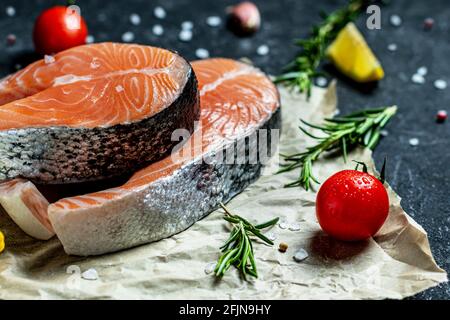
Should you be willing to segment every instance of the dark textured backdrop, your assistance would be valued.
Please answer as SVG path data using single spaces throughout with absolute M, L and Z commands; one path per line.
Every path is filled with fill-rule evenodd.
M 438 90 L 433 87 L 433 80 L 440 78 L 450 82 L 450 4 L 448 0 L 413 1 L 403 0 L 394 0 L 382 9 L 382 29 L 370 31 L 364 28 L 365 20 L 360 18 L 358 23 L 368 42 L 382 62 L 386 75 L 377 88 L 369 92 L 342 78 L 338 81 L 339 108 L 344 113 L 359 108 L 398 104 L 399 113 L 388 126 L 389 135 L 382 140 L 375 152 L 375 159 L 379 166 L 385 154 L 389 157 L 388 181 L 403 199 L 402 203 L 406 211 L 428 232 L 432 250 L 439 265 L 450 272 L 450 120 L 443 124 L 435 124 L 436 110 L 444 109 L 450 112 L 450 86 L 445 90 Z M 212 56 L 222 56 L 234 58 L 249 57 L 260 67 L 270 73 L 275 74 L 296 55 L 297 49 L 292 43 L 294 38 L 307 36 L 310 26 L 320 21 L 318 14 L 322 10 L 328 12 L 344 4 L 344 0 L 310 0 L 256 1 L 262 13 L 263 23 L 261 31 L 251 38 L 236 38 L 223 27 L 213 28 L 206 26 L 205 19 L 212 14 L 224 17 L 225 7 L 236 1 L 140 0 L 108 1 L 78 0 L 78 4 L 96 41 L 121 41 L 121 35 L 127 31 L 134 31 L 136 42 L 160 46 L 177 50 L 191 60 L 195 58 L 195 49 L 200 47 L 208 49 Z M 31 36 L 34 20 L 42 9 L 65 1 L 43 0 L 39 1 L 19 0 L 2 0 L 0 4 L 0 76 L 5 75 L 12 71 L 17 63 L 24 65 L 33 58 Z M 415 296 L 424 299 L 450 299 L 450 286 L 445 284 Z M 190 20 L 194 22 L 194 36 L 191 42 L 183 43 L 177 39 L 181 21 Z M 413 84 L 410 79 L 419 66 L 426 66 L 429 71 L 424 85 Z M 152 14 L 155 5 L 162 5 L 168 12 L 166 20 L 158 20 Z M 399 14 L 403 20 L 402 26 L 395 28 L 388 23 L 390 14 Z M 423 30 L 423 19 L 432 16 L 436 21 L 433 30 L 427 32 Z M 161 37 L 152 35 L 151 28 L 155 23 L 163 25 L 166 33 Z M 269 56 L 258 56 L 255 49 L 262 44 L 270 45 Z M 129 18 L 130 13 L 139 13 L 142 19 L 140 26 L 130 25 Z M 7 5 L 15 6 L 17 12 L 15 17 L 8 17 L 4 11 Z M 18 37 L 14 46 L 6 46 L 6 36 L 11 33 Z M 418 137 L 421 143 L 415 147 L 409 146 L 408 139 Z M 395 52 L 388 52 L 387 45 L 395 42 L 399 49 Z

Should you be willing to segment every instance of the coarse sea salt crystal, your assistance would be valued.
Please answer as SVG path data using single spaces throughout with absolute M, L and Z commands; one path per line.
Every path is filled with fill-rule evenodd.
M 100 63 L 95 59 L 93 59 L 90 64 L 90 66 L 92 69 L 96 69 L 100 67 Z
M 86 38 L 86 43 L 87 43 L 89 44 L 94 42 L 95 40 L 94 36 L 92 35 L 88 35 Z
M 326 87 L 328 82 L 326 78 L 321 76 L 320 76 L 316 78 L 316 85 L 320 87 Z
M 203 48 L 198 48 L 195 52 L 196 57 L 200 59 L 205 59 L 209 57 L 209 51 Z
M 216 263 L 214 262 L 210 262 L 212 263 L 209 263 L 205 266 L 204 271 L 207 274 L 211 274 L 214 270 L 216 266 Z
M 428 72 L 428 71 L 427 67 L 423 66 L 421 67 L 419 67 L 416 72 L 418 74 L 422 76 L 426 76 Z
M 447 88 L 447 82 L 445 80 L 439 79 L 434 81 L 434 86 L 436 89 L 443 90 Z
M 299 223 L 291 223 L 288 228 L 291 231 L 299 231 L 301 228 Z
M 194 25 L 193 26 L 193 22 L 191 21 L 184 21 L 183 23 L 182 21 L 181 28 L 184 30 L 192 30 Z
M 134 13 L 130 15 L 129 19 L 131 23 L 132 24 L 136 26 L 140 24 L 141 22 L 141 18 L 138 14 Z
M 418 138 L 411 138 L 410 140 L 409 138 L 409 143 L 411 146 L 415 146 L 419 145 L 420 142 Z
M 389 132 L 388 131 L 383 129 L 384 130 L 380 130 L 380 135 L 384 137 L 388 136 Z
M 424 84 L 425 82 L 425 78 L 421 75 L 417 73 L 413 75 L 411 79 L 413 83 L 418 84 Z
M 179 34 L 179 40 L 186 42 L 190 41 L 192 39 L 193 35 L 192 31 L 190 30 L 181 30 Z
M 16 10 L 13 6 L 9 6 L 5 8 L 7 9 L 5 10 L 7 15 L 10 17 L 11 17 L 15 16 L 16 12 Z
M 402 24 L 402 20 L 400 16 L 396 15 L 391 15 L 390 17 L 390 21 L 391 25 L 395 26 L 396 27 L 400 26 Z
M 165 9 L 159 6 L 157 7 L 155 7 L 153 12 L 155 17 L 159 19 L 164 19 L 166 17 L 166 13 Z
M 119 85 L 118 84 L 115 88 L 116 91 L 118 92 L 122 92 L 124 90 L 123 86 Z
M 164 29 L 161 25 L 157 24 L 152 27 L 152 33 L 157 36 L 160 36 L 164 34 Z
M 263 44 L 258 47 L 256 51 L 258 55 L 263 56 L 267 55 L 269 53 L 270 49 L 268 46 L 268 45 Z
M 393 43 L 392 43 L 388 45 L 387 48 L 388 50 L 392 52 L 396 51 L 398 47 L 397 44 Z
M 81 274 L 81 277 L 86 280 L 97 280 L 98 278 L 98 273 L 95 268 L 91 268 L 85 271 Z
M 279 228 L 283 229 L 287 229 L 289 226 L 289 224 L 287 222 L 283 221 L 279 223 Z
M 55 58 L 53 56 L 49 55 L 45 55 L 44 57 L 44 61 L 47 65 L 48 64 L 55 62 Z
M 207 18 L 206 22 L 208 26 L 212 27 L 216 27 L 220 25 L 222 21 L 220 17 L 218 16 L 211 16 Z
M 134 40 L 134 33 L 130 31 L 126 32 L 122 35 L 122 41 L 125 42 L 130 42 Z
M 303 249 L 299 249 L 294 255 L 293 257 L 296 262 L 301 262 L 307 258 L 308 258 L 309 255 L 307 251 Z

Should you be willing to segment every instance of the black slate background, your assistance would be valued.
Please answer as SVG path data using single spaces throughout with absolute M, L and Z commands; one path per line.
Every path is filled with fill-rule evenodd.
M 338 77 L 339 109 L 344 113 L 361 108 L 395 104 L 399 105 L 399 112 L 388 126 L 389 135 L 381 141 L 375 152 L 375 159 L 379 167 L 385 155 L 389 158 L 388 181 L 403 199 L 402 204 L 406 211 L 428 232 L 432 250 L 438 264 L 450 272 L 450 120 L 443 124 L 435 124 L 435 112 L 442 108 L 450 112 L 450 4 L 448 0 L 413 1 L 403 0 L 393 0 L 382 8 L 382 30 L 369 30 L 365 28 L 365 15 L 357 23 L 372 48 L 381 61 L 387 76 L 370 92 L 332 73 L 332 77 Z M 237 38 L 223 27 L 213 28 L 207 26 L 205 20 L 210 14 L 225 17 L 225 7 L 235 2 L 228 0 L 202 1 L 174 0 L 132 0 L 116 1 L 78 0 L 78 4 L 96 41 L 121 41 L 121 35 L 127 31 L 134 31 L 136 42 L 160 46 L 177 50 L 189 59 L 195 59 L 195 49 L 200 47 L 208 49 L 211 55 L 235 58 L 248 57 L 258 66 L 267 72 L 276 74 L 295 56 L 297 49 L 293 44 L 293 38 L 306 37 L 311 26 L 320 21 L 319 14 L 321 10 L 329 12 L 345 4 L 345 0 L 308 0 L 256 1 L 263 16 L 263 26 L 259 33 L 250 38 Z M 31 36 L 34 20 L 43 9 L 56 4 L 64 4 L 64 1 L 41 0 L 2 0 L 0 4 L 0 77 L 13 71 L 16 64 L 24 65 L 33 60 Z M 450 299 L 450 284 L 445 284 L 414 296 L 420 299 Z M 177 39 L 181 21 L 190 20 L 194 22 L 194 39 L 188 43 L 182 43 Z M 429 71 L 424 85 L 413 84 L 410 79 L 419 66 L 426 66 Z M 168 14 L 166 19 L 158 20 L 153 15 L 153 8 L 157 5 L 163 6 Z M 402 27 L 394 27 L 389 24 L 390 14 L 399 14 L 403 20 Z M 436 22 L 432 31 L 423 31 L 423 19 L 427 17 L 433 17 Z M 156 22 L 164 26 L 165 34 L 161 37 L 154 36 L 150 29 Z M 256 54 L 256 48 L 262 44 L 270 45 L 270 55 L 261 57 Z M 438 90 L 433 87 L 433 81 L 440 78 L 449 82 L 447 90 Z M 128 21 L 131 13 L 139 13 L 143 22 L 138 26 L 134 26 Z M 11 33 L 17 35 L 17 43 L 11 47 L 6 44 L 6 36 Z M 15 17 L 8 17 L 4 11 L 7 5 L 15 6 L 17 12 Z M 421 145 L 415 147 L 409 146 L 408 139 L 418 137 Z M 389 43 L 395 43 L 399 46 L 396 52 L 386 50 Z

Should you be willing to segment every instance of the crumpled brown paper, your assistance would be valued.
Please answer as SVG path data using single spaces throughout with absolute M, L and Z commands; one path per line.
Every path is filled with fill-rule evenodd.
M 389 190 L 391 204 L 389 218 L 375 238 L 363 243 L 345 243 L 334 240 L 321 232 L 315 217 L 315 193 L 298 188 L 287 189 L 282 186 L 296 177 L 298 171 L 273 176 L 277 159 L 273 159 L 273 165 L 267 168 L 264 176 L 228 204 L 231 210 L 256 222 L 261 222 L 277 216 L 288 225 L 298 223 L 301 229 L 293 231 L 275 226 L 269 231 L 277 236 L 275 246 L 271 247 L 260 243 L 255 246 L 259 278 L 248 282 L 243 281 L 233 267 L 219 282 L 212 274 L 205 273 L 219 257 L 219 248 L 229 234 L 228 225 L 222 219 L 223 214 L 219 209 L 184 232 L 164 240 L 121 252 L 97 257 L 83 258 L 66 256 L 57 238 L 44 242 L 36 241 L 23 234 L 4 213 L 0 213 L 0 228 L 6 235 L 6 250 L 0 256 L 0 299 L 60 299 L 89 298 L 112 299 L 362 299 L 401 298 L 412 295 L 447 280 L 447 274 L 436 265 L 431 253 L 426 232 L 400 208 L 400 200 L 393 191 Z M 281 151 L 288 153 L 303 149 L 311 141 L 297 129 L 299 117 L 316 123 L 334 113 L 336 106 L 335 85 L 327 90 L 315 88 L 311 101 L 307 103 L 302 96 L 294 95 L 281 88 L 283 121 Z M 322 181 L 335 172 L 353 166 L 339 158 L 322 159 L 314 165 L 316 176 Z M 348 157 L 373 165 L 370 151 L 358 149 L 352 152 Z M 293 256 L 301 247 L 310 254 L 307 259 L 299 263 L 293 260 Z M 85 280 L 80 274 L 93 267 L 98 274 L 98 280 Z M 276 249 L 281 241 L 289 245 L 287 253 L 281 253 Z

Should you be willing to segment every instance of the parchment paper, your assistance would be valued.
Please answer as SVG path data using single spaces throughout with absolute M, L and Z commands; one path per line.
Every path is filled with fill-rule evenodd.
M 300 188 L 283 188 L 282 186 L 296 177 L 298 171 L 277 175 L 270 174 L 276 170 L 277 159 L 273 159 L 273 165 L 267 168 L 264 176 L 228 204 L 231 210 L 257 223 L 278 216 L 288 224 L 299 223 L 301 230 L 293 231 L 276 226 L 270 231 L 277 235 L 275 246 L 255 245 L 259 278 L 250 282 L 244 282 L 233 268 L 219 281 L 212 275 L 205 272 L 218 259 L 220 247 L 229 234 L 229 227 L 222 219 L 223 214 L 219 209 L 186 231 L 165 240 L 117 253 L 97 257 L 83 258 L 66 256 L 57 238 L 43 243 L 25 236 L 4 213 L 0 213 L 0 228 L 6 236 L 6 250 L 0 256 L 0 299 L 74 299 L 78 298 L 123 299 L 360 299 L 403 298 L 448 280 L 446 273 L 436 265 L 431 253 L 426 232 L 400 208 L 400 200 L 393 191 L 389 190 L 391 204 L 388 220 L 375 238 L 362 243 L 345 243 L 334 240 L 321 232 L 315 217 L 315 191 L 306 192 Z M 333 83 L 328 90 L 315 88 L 310 102 L 305 102 L 304 96 L 294 95 L 281 88 L 283 121 L 281 151 L 288 153 L 301 150 L 311 141 L 297 130 L 299 118 L 319 123 L 323 117 L 333 115 L 336 107 L 335 87 Z M 322 181 L 338 170 L 354 167 L 352 163 L 344 163 L 341 158 L 319 160 L 315 166 L 316 175 Z M 373 165 L 370 152 L 366 150 L 354 150 L 349 157 Z M 300 263 L 293 261 L 293 256 L 300 247 L 310 253 L 307 259 Z M 93 267 L 98 274 L 98 280 L 84 280 L 80 274 Z M 286 253 L 280 253 L 277 249 L 280 241 L 290 245 Z

